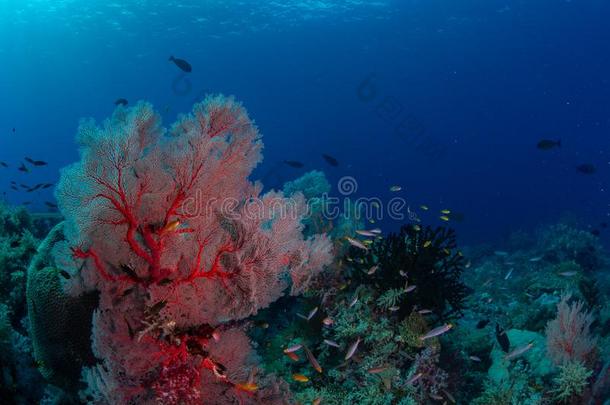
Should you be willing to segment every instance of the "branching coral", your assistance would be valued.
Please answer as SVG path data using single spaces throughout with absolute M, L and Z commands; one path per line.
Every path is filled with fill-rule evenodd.
M 546 327 L 547 347 L 547 351 L 550 358 L 556 365 L 560 365 L 575 361 L 590 364 L 594 360 L 596 340 L 590 334 L 590 327 L 593 321 L 593 316 L 584 310 L 584 302 L 578 301 L 571 304 L 568 303 L 570 296 L 567 295 L 562 297 L 561 301 L 557 304 L 557 317 L 549 322 Z
M 294 295 L 306 289 L 311 278 L 330 261 L 330 244 L 326 236 L 316 235 L 304 241 L 300 221 L 305 211 L 304 197 L 297 193 L 289 201 L 281 193 L 273 192 L 260 196 L 261 185 L 248 182 L 247 177 L 262 155 L 259 133 L 241 105 L 229 98 L 215 96 L 194 107 L 192 114 L 181 117 L 169 133 L 165 133 L 150 105 L 141 103 L 130 109 L 120 109 L 100 128 L 90 121 L 81 123 L 78 140 L 81 147 L 81 161 L 63 170 L 57 193 L 60 208 L 66 218 L 66 242 L 57 248 L 57 260 L 70 275 L 65 287 L 75 295 L 87 290 L 99 290 L 100 304 L 93 317 L 93 351 L 104 363 L 85 371 L 85 380 L 90 382 L 91 395 L 99 401 L 178 404 L 205 401 L 220 403 L 264 397 L 271 401 L 268 390 L 258 390 L 254 380 L 254 361 L 248 340 L 238 321 L 252 315 L 278 298 L 288 286 Z
M 581 396 L 588 384 L 588 380 L 594 372 L 587 369 L 582 363 L 576 362 L 569 362 L 564 365 L 560 366 L 560 373 L 554 380 L 557 387 L 554 391 L 556 400 L 563 403 L 571 401 L 576 398 Z

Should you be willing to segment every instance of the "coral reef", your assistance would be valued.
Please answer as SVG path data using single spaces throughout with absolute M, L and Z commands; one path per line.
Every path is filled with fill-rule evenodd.
M 81 161 L 63 170 L 56 197 L 66 220 L 64 230 L 66 241 L 55 244 L 56 262 L 66 274 L 65 287 L 74 297 L 89 291 L 99 291 L 99 305 L 93 315 L 92 350 L 101 363 L 82 371 L 88 387 L 82 396 L 95 403 L 148 403 L 181 404 L 211 401 L 218 404 L 239 401 L 272 403 L 284 399 L 282 387 L 256 374 L 256 361 L 242 321 L 279 298 L 287 288 L 293 294 L 304 292 L 312 278 L 331 260 L 329 240 L 322 234 L 303 239 L 301 219 L 305 212 L 305 200 L 300 192 L 287 199 L 279 191 L 260 195 L 261 185 L 250 183 L 246 178 L 260 159 L 262 146 L 258 132 L 242 106 L 230 98 L 215 95 L 194 106 L 192 113 L 181 117 L 166 134 L 151 106 L 142 102 L 130 109 L 120 108 L 99 128 L 91 120 L 81 123 L 78 139 L 81 149 Z

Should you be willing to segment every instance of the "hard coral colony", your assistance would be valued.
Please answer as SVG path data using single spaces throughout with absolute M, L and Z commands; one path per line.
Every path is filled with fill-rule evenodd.
M 181 117 L 167 133 L 160 125 L 160 119 L 149 104 L 140 103 L 130 109 L 120 108 L 99 128 L 91 121 L 84 121 L 79 128 L 80 161 L 63 170 L 57 192 L 60 209 L 66 219 L 66 241 L 55 248 L 56 259 L 70 275 L 65 287 L 74 296 L 88 290 L 99 290 L 100 301 L 93 317 L 93 352 L 102 363 L 84 370 L 88 400 L 98 403 L 161 403 L 166 404 L 260 402 L 271 403 L 282 400 L 282 394 L 270 379 L 258 376 L 250 342 L 240 321 L 272 303 L 289 287 L 291 294 L 299 294 L 306 288 L 309 280 L 331 260 L 329 239 L 322 234 L 303 239 L 301 219 L 305 211 L 304 197 L 297 193 L 288 200 L 279 192 L 261 193 L 261 185 L 248 182 L 247 177 L 260 160 L 262 145 L 259 133 L 243 107 L 231 98 L 214 96 L 195 106 L 191 114 Z

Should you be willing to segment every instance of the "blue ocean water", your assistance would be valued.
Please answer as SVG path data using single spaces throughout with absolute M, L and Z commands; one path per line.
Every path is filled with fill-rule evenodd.
M 436 212 L 444 208 L 463 214 L 463 221 L 452 223 L 465 243 L 500 241 L 514 230 L 535 228 L 567 217 L 593 229 L 610 217 L 609 183 L 610 31 L 607 27 L 608 1 L 408 0 L 307 0 L 174 1 L 4 0 L 0 6 L 0 159 L 10 167 L 0 169 L 0 187 L 9 203 L 31 202 L 31 211 L 46 211 L 45 201 L 53 201 L 52 189 L 28 193 L 10 189 L 10 181 L 29 184 L 58 181 L 58 170 L 78 158 L 74 137 L 79 119 L 90 116 L 100 121 L 111 114 L 116 98 L 151 101 L 162 114 L 166 126 L 208 92 L 230 94 L 242 101 L 263 132 L 265 160 L 252 175 L 273 189 L 311 169 L 324 169 L 336 194 L 338 181 L 347 176 L 358 182 L 354 197 L 377 197 L 385 201 L 398 196 L 427 223 L 442 223 Z M 50 162 L 48 166 L 23 173 L 16 169 L 26 156 Z M 167 59 L 172 55 L 189 61 L 194 71 L 185 74 Z M 546 151 L 535 148 L 540 139 L 561 139 L 561 147 Z M 386 217 L 378 223 L 390 231 L 406 221 Z M 576 165 L 595 164 L 595 174 L 578 173 Z M 324 153 L 337 158 L 339 167 L 329 166 L 320 155 Z M 304 168 L 290 168 L 283 160 L 301 161 Z M 421 204 L 431 207 L 428 213 L 419 208 Z M 389 191 L 398 184 L 402 191 Z

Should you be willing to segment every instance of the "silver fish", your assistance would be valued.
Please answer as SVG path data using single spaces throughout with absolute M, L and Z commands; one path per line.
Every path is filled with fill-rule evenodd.
M 314 317 L 318 310 L 318 307 L 316 307 L 310 311 L 306 319 L 309 321 L 310 320 Z
M 377 234 L 371 231 L 365 230 L 356 230 L 355 232 L 359 235 L 367 237 L 375 237 Z
M 576 271 L 567 271 L 565 272 L 561 272 L 557 274 L 564 277 L 572 277 L 578 274 L 578 272 Z
M 358 301 L 358 296 L 354 296 L 354 298 L 352 300 L 349 304 L 349 308 L 353 307 Z
M 328 339 L 324 339 L 323 342 L 328 345 L 332 347 L 334 347 L 339 348 L 340 346 L 339 344 L 333 341 Z
M 405 293 L 408 293 L 414 291 L 416 289 L 416 285 L 410 285 L 405 288 Z
M 346 237 L 346 240 L 353 246 L 366 251 L 368 249 L 363 243 L 356 239 L 350 237 Z
M 447 332 L 454 327 L 453 326 L 452 324 L 446 324 L 444 325 L 443 325 L 433 329 L 424 335 L 419 337 L 419 339 L 423 341 L 424 340 L 438 336 L 439 336 Z
M 473 356 L 469 356 L 469 359 L 475 362 L 481 362 L 481 359 L 479 357 L 472 355 Z
M 538 262 L 542 260 L 543 258 L 543 256 L 537 256 L 539 257 L 534 257 L 528 260 L 531 262 Z
M 349 360 L 355 353 L 357 349 L 360 342 L 360 338 L 358 337 L 356 341 L 353 343 L 352 344 L 347 351 L 344 359 L 347 360 Z
M 419 372 L 421 373 L 418 373 L 409 378 L 405 383 L 407 385 L 411 385 L 415 383 L 417 381 L 422 377 L 423 373 Z
M 367 272 L 367 275 L 371 275 L 375 273 L 377 270 L 379 266 L 377 265 L 372 266 Z
M 506 355 L 504 359 L 509 360 L 519 356 L 525 353 L 531 349 L 534 345 L 533 342 L 531 342 L 514 350 Z
M 428 309 L 422 309 L 417 312 L 422 315 L 433 313 L 432 312 L 432 311 Z
M 293 353 L 301 349 L 304 346 L 301 344 L 296 344 L 298 345 L 291 346 L 285 349 L 284 348 L 284 353 Z
M 508 280 L 511 276 L 514 270 L 514 268 L 511 268 L 504 278 L 504 280 Z

